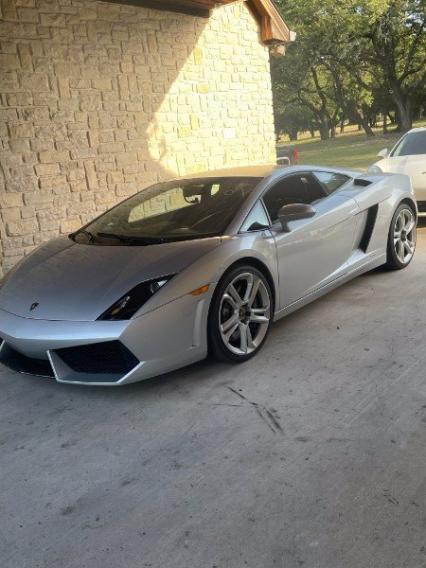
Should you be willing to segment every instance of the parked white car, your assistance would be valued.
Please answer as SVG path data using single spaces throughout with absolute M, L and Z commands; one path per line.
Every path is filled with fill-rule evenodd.
M 368 169 L 370 173 L 380 173 L 385 172 L 406 174 L 410 176 L 419 208 L 419 213 L 426 213 L 426 127 L 415 128 L 403 135 L 389 152 L 387 148 L 380 151 L 378 155 L 382 158 Z

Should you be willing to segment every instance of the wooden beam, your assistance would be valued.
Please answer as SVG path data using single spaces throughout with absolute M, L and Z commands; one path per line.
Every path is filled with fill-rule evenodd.
M 248 6 L 260 23 L 262 40 L 266 43 L 286 43 L 290 41 L 290 31 L 276 8 L 271 0 L 246 0 Z

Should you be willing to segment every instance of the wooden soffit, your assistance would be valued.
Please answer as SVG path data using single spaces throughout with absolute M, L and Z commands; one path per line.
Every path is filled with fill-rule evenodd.
M 260 24 L 262 41 L 268 44 L 286 43 L 291 41 L 291 34 L 289 29 L 271 0 L 245 0 L 248 7 L 252 12 Z M 219 6 L 228 4 L 236 0 L 104 0 L 114 3 L 136 5 L 156 9 L 184 13 L 201 17 L 209 17 L 211 9 Z
M 246 0 L 249 7 L 259 22 L 261 27 L 261 33 L 262 41 L 266 43 L 287 43 L 292 41 L 290 30 L 282 18 L 272 1 L 273 0 Z

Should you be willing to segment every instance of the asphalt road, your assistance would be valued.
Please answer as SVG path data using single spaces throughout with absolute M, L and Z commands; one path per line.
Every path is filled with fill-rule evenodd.
M 376 271 L 358 279 L 274 325 L 265 349 L 253 360 L 237 367 L 205 362 L 144 383 L 120 389 L 87 388 L 58 385 L 54 381 L 18 375 L 0 366 L 0 566 L 6 568 L 426 568 L 426 229 L 420 229 L 417 255 L 409 268 L 396 274 Z

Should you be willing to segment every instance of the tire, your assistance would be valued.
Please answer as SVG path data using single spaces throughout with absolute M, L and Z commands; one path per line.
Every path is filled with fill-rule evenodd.
M 214 294 L 210 310 L 208 325 L 209 345 L 211 353 L 216 359 L 238 363 L 246 361 L 257 354 L 267 337 L 274 313 L 274 300 L 270 285 L 262 272 L 250 265 L 239 265 L 225 274 L 219 283 Z
M 412 207 L 406 203 L 402 203 L 396 210 L 392 219 L 389 230 L 387 248 L 387 260 L 385 267 L 389 270 L 400 270 L 407 267 L 410 263 L 414 255 L 416 244 L 416 214 Z

